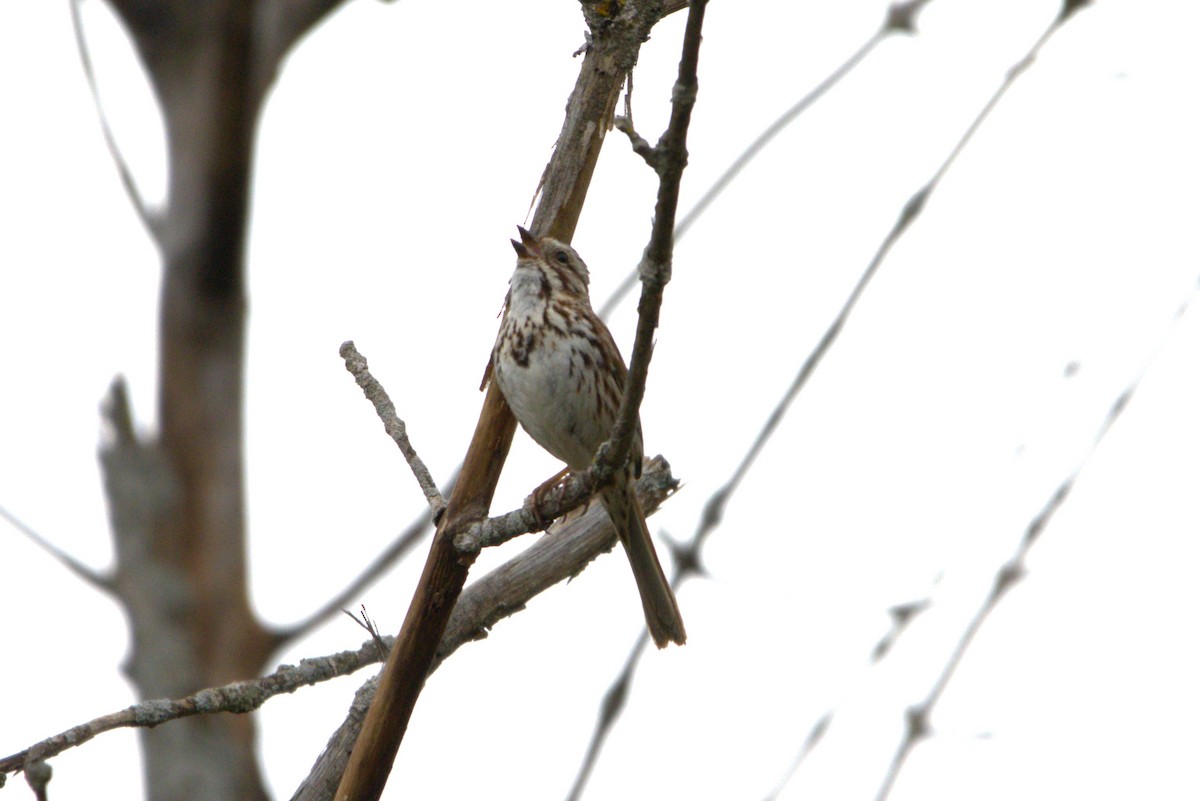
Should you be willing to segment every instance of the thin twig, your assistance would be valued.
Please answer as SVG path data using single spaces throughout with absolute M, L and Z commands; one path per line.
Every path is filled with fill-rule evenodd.
M 590 468 L 584 471 L 572 472 L 566 480 L 551 491 L 527 495 L 522 507 L 505 514 L 479 521 L 463 529 L 455 538 L 454 545 L 463 555 L 474 555 L 484 548 L 497 546 L 522 535 L 542 530 L 545 526 L 544 522 L 562 517 L 585 503 L 592 495 L 598 482 L 597 470 Z
M 82 0 L 69 0 L 72 27 L 82 67 L 95 108 L 104 141 L 116 167 L 121 182 L 135 212 L 145 227 L 148 234 L 153 242 L 161 248 L 161 237 L 160 222 L 152 213 L 140 192 L 128 164 L 121 153 L 101 103 L 93 66 L 82 22 L 80 7 Z
M 621 406 L 609 443 L 602 445 L 597 457 L 598 464 L 615 467 L 626 459 L 637 427 L 638 413 L 644 392 L 664 290 L 671 277 L 675 218 L 682 175 L 687 162 L 687 133 L 698 89 L 697 70 L 706 0 L 692 0 L 689 6 L 677 79 L 672 92 L 672 112 L 666 129 L 654 149 L 652 164 L 659 177 L 659 186 L 650 238 L 638 267 L 643 286 L 638 308 L 638 324 Z
M 427 500 L 434 521 L 438 520 L 447 505 L 425 465 L 411 444 L 407 434 L 405 423 L 398 417 L 393 403 L 381 384 L 370 374 L 366 359 L 358 351 L 352 341 L 345 341 L 338 352 L 345 361 L 346 368 L 354 377 L 356 382 L 373 405 L 384 426 L 385 430 L 400 449 Z
M 631 116 L 628 111 L 625 116 L 614 117 L 614 128 L 623 133 L 629 138 L 633 151 L 641 157 L 653 169 L 657 169 L 657 162 L 658 154 L 656 150 L 648 141 L 638 134 L 634 128 Z M 630 274 L 636 278 L 636 270 Z
M 302 660 L 298 666 L 284 665 L 268 676 L 207 689 L 180 699 L 147 700 L 73 727 L 15 754 L 0 759 L 0 774 L 22 770 L 29 755 L 40 749 L 40 758 L 46 759 L 80 745 L 105 732 L 125 727 L 151 727 L 193 715 L 225 712 L 244 713 L 256 710 L 268 699 L 282 693 L 290 693 L 301 687 L 352 673 L 378 660 L 375 641 L 368 641 L 356 651 L 346 651 L 328 656 Z
M 4 507 L 0 505 L 0 517 L 7 521 L 11 526 L 23 534 L 32 542 L 61 563 L 71 572 L 87 584 L 110 595 L 116 593 L 112 579 L 91 568 L 50 542 Z

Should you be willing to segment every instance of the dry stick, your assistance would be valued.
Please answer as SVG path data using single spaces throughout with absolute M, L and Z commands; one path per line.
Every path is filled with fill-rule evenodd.
M 72 28 L 83 71 L 100 125 L 105 144 L 117 169 L 120 180 L 134 210 L 145 227 L 148 234 L 156 246 L 160 246 L 161 230 L 160 221 L 153 216 L 139 190 L 128 164 L 119 150 L 109 122 L 101 103 L 89 50 L 82 23 L 80 7 L 82 0 L 70 0 L 68 4 L 71 16 Z
M 609 443 L 602 445 L 597 455 L 597 462 L 614 468 L 625 461 L 637 426 L 638 412 L 643 396 L 665 286 L 671 277 L 675 219 L 682 174 L 687 162 L 687 133 L 698 89 L 697 70 L 702 27 L 707 0 L 692 0 L 689 6 L 677 79 L 672 90 L 672 112 L 666 129 L 653 149 L 652 165 L 659 176 L 659 186 L 651 234 L 638 268 L 643 287 L 638 306 L 639 317 L 629 371 L 621 406 Z
M 68 570 L 89 585 L 110 595 L 116 592 L 111 578 L 91 568 L 52 543 L 3 506 L 0 506 L 0 516 L 37 546 L 64 565 Z
M 395 645 L 382 672 L 379 684 L 335 796 L 346 801 L 374 801 L 380 796 L 452 610 L 462 590 L 473 557 L 459 553 L 453 545 L 455 536 L 486 514 L 517 423 L 494 384 L 488 388 L 480 418 L 466 456 L 462 474 L 435 535 L 425 567 Z M 629 3 L 601 26 L 593 25 L 593 36 L 566 111 L 566 118 L 551 160 L 543 174 L 541 199 L 532 224 L 535 235 L 552 235 L 569 242 L 576 225 L 625 74 L 636 62 L 638 49 L 661 14 L 661 5 Z M 585 16 L 594 12 L 585 2 Z
M 592 559 L 613 547 L 616 537 L 600 505 L 593 505 L 583 514 L 556 521 L 548 535 L 520 554 L 481 578 L 461 595 L 431 666 L 431 670 L 465 643 L 484 638 L 496 623 L 521 609 L 535 595 L 582 570 Z M 377 643 L 373 638 L 356 650 L 302 660 L 298 666 L 284 665 L 268 676 L 203 690 L 183 698 L 147 700 L 74 727 L 0 760 L 0 781 L 6 773 L 25 769 L 35 755 L 42 761 L 82 744 L 107 731 L 129 727 L 151 727 L 196 714 L 244 713 L 256 710 L 271 697 L 340 676 L 349 675 L 366 666 L 381 661 Z M 650 515 L 679 487 L 664 459 L 658 457 L 648 461 L 636 486 L 640 502 Z M 337 750 L 340 777 L 346 751 L 354 741 L 351 736 L 344 749 Z M 391 647 L 395 638 L 383 637 L 384 646 Z
M 452 609 L 464 585 L 471 559 L 461 558 L 452 543 L 458 529 L 486 511 L 515 428 L 515 422 L 501 402 L 496 388 L 491 388 L 464 463 L 463 475 L 456 487 L 431 546 L 430 553 L 396 643 L 383 670 L 380 687 L 364 721 L 362 735 L 355 745 L 336 797 L 340 799 L 377 799 L 383 790 L 398 748 Z
M 280 693 L 290 693 L 301 687 L 351 673 L 378 660 L 374 642 L 369 642 L 357 651 L 347 651 L 323 657 L 302 660 L 299 666 L 283 666 L 268 676 L 207 689 L 179 699 L 159 699 L 144 701 L 73 727 L 12 755 L 0 759 L 0 774 L 23 770 L 35 753 L 41 759 L 47 759 L 86 742 L 98 735 L 118 728 L 149 727 L 199 714 L 244 713 L 257 709 L 268 699 Z
M 915 14 L 931 0 L 909 0 L 909 2 L 894 4 L 889 10 L 881 27 L 844 62 L 763 131 L 726 169 L 676 225 L 673 236 L 676 242 L 683 238 L 697 220 L 755 157 L 802 113 L 834 87 L 851 71 L 861 63 L 888 34 L 913 31 Z M 597 313 L 602 318 L 607 318 L 639 279 L 639 271 L 636 267 L 622 281 Z M 629 137 L 634 150 L 645 159 L 650 145 L 634 132 L 629 121 L 624 118 L 618 118 L 615 126 Z
M 84 582 L 111 595 L 118 595 L 118 586 L 115 577 L 94 570 L 56 546 L 3 507 L 0 507 L 0 515 L 32 541 L 60 562 Z M 113 430 L 108 435 L 117 442 L 133 442 L 136 437 L 126 382 L 123 376 L 117 375 L 110 384 L 109 401 L 105 406 L 104 417 Z
M 361 355 L 352 341 L 345 341 L 338 352 L 345 361 L 346 370 L 354 376 L 356 382 L 373 405 L 384 426 L 385 430 L 397 445 L 407 462 L 426 498 L 435 522 L 446 507 L 446 502 L 440 493 L 427 468 L 409 441 L 405 423 L 397 415 L 394 404 L 382 386 L 369 372 L 366 358 Z
M 345 342 L 340 351 L 347 368 L 374 407 L 388 434 L 398 446 L 407 461 L 427 500 L 429 510 L 412 523 L 396 540 L 340 592 L 306 618 L 295 624 L 272 632 L 276 648 L 303 636 L 346 605 L 421 539 L 430 520 L 436 522 L 446 507 L 445 500 L 408 438 L 405 423 L 398 417 L 393 403 L 383 387 L 369 372 L 366 359 L 357 350 L 352 342 Z M 457 470 L 448 483 L 448 490 L 454 487 L 458 474 Z

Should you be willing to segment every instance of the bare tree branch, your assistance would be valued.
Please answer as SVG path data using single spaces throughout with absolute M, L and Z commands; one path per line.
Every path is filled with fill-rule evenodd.
M 82 22 L 80 6 L 82 0 L 68 0 L 73 32 L 82 67 L 95 108 L 104 141 L 118 173 L 122 185 L 136 214 L 145 228 L 148 235 L 155 245 L 161 247 L 161 220 L 151 212 L 136 183 L 128 164 L 118 146 L 100 100 L 93 66 Z
M 600 469 L 590 468 L 584 471 L 572 472 L 566 480 L 552 490 L 527 496 L 522 508 L 472 524 L 459 533 L 455 540 L 455 547 L 465 555 L 475 556 L 483 548 L 497 546 L 522 535 L 542 530 L 545 526 L 543 521 L 553 520 L 569 513 L 585 503 L 592 495 L 599 482 Z
M 598 465 L 616 468 L 626 460 L 638 423 L 638 414 L 643 396 L 665 286 L 671 279 L 675 218 L 682 175 L 687 162 L 687 134 L 698 89 L 697 72 L 702 27 L 707 0 L 690 0 L 677 79 L 672 90 L 672 112 L 666 129 L 654 149 L 650 161 L 659 177 L 659 186 L 650 239 L 638 268 L 643 286 L 635 339 L 621 405 L 609 442 L 602 445 L 596 459 Z
M 339 353 L 345 361 L 346 368 L 353 376 L 367 398 L 372 403 L 388 434 L 400 449 L 426 497 L 434 522 L 439 519 L 446 506 L 446 502 L 439 491 L 427 468 L 409 441 L 405 423 L 398 417 L 393 403 L 382 385 L 370 374 L 366 359 L 357 350 L 352 340 L 342 343 Z
M 3 506 L 0 506 L 0 517 L 7 521 L 11 526 L 24 535 L 37 546 L 57 560 L 84 583 L 109 595 L 115 594 L 112 578 L 92 569 L 49 541 Z
M 152 727 L 195 715 L 223 713 L 246 713 L 256 710 L 271 697 L 336 677 L 350 674 L 363 667 L 379 660 L 374 641 L 368 641 L 356 651 L 346 651 L 323 657 L 302 660 L 299 666 L 284 665 L 268 676 L 203 690 L 183 698 L 147 700 L 76 726 L 42 741 L 20 752 L 0 759 L 0 774 L 24 770 L 27 762 L 35 752 L 40 759 L 46 759 L 83 744 L 100 734 L 120 728 L 137 728 Z
M 629 138 L 633 151 L 641 157 L 653 169 L 657 169 L 657 162 L 658 154 L 656 150 L 649 142 L 635 131 L 631 117 L 628 113 L 624 116 L 619 116 L 614 119 L 614 127 L 623 133 Z M 632 281 L 637 275 L 636 270 L 631 273 L 630 286 L 632 286 Z

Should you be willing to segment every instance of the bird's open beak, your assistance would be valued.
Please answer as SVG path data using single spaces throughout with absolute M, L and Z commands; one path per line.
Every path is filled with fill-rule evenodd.
M 518 230 L 522 241 L 510 240 L 514 248 L 520 258 L 541 258 L 541 246 L 537 239 L 527 230 L 518 225 Z

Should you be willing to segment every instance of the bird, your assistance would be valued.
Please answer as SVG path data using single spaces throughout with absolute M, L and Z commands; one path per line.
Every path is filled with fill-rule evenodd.
M 591 309 L 588 269 L 582 258 L 567 244 L 549 237 L 537 238 L 518 225 L 520 240 L 510 240 L 517 254 L 503 319 L 492 354 L 492 376 L 518 422 L 534 441 L 574 471 L 588 469 L 599 446 L 609 439 L 618 414 L 629 373 L 608 327 Z M 635 429 L 627 463 L 597 492 L 627 555 L 640 596 L 648 630 L 657 647 L 686 643 L 686 633 L 679 606 L 658 558 L 633 487 L 642 467 L 643 441 L 640 419 Z

